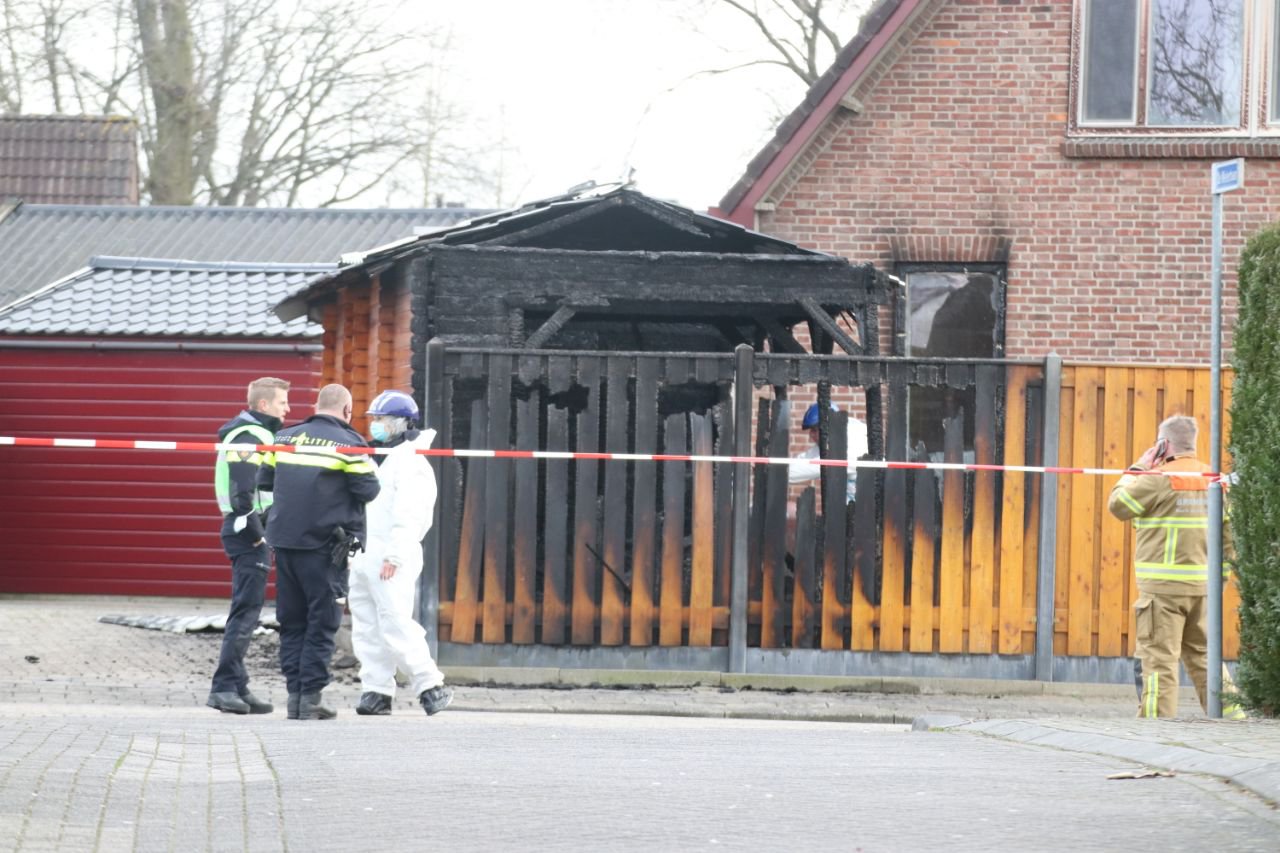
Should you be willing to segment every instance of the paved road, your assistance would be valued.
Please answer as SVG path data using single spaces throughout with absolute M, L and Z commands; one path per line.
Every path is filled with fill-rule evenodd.
M 1188 694 L 1180 721 L 1135 721 L 1131 690 L 1113 687 L 904 680 L 875 691 L 823 692 L 730 689 L 704 674 L 595 674 L 572 670 L 496 674 L 550 687 L 479 687 L 494 672 L 452 670 L 451 678 L 469 678 L 450 711 L 429 720 L 405 697 L 390 718 L 368 720 L 351 713 L 360 689 L 349 671 L 326 692 L 341 710 L 336 722 L 295 723 L 273 716 L 236 718 L 202 707 L 220 636 L 169 634 L 97 622 L 103 613 L 217 613 L 222 601 L 0 597 L 0 850 L 230 850 L 617 849 L 792 848 L 890 850 L 1108 850 L 1138 845 L 1173 850 L 1280 850 L 1280 826 L 1270 802 L 1280 801 L 1280 723 L 1205 721 Z M 284 699 L 271 636 L 253 643 L 254 687 L 278 702 Z M 632 689 L 563 689 L 622 676 L 642 685 L 668 676 L 705 686 Z M 1146 767 L 1172 768 L 1175 776 L 1110 782 L 1106 774 Z M 857 720 L 916 722 L 927 730 L 852 724 Z
M 192 850 L 317 851 L 367 849 L 391 851 L 796 849 L 890 851 L 935 850 L 1065 851 L 1158 848 L 1167 851 L 1275 851 L 1280 843 L 1280 816 L 1257 798 L 1200 775 L 1110 782 L 1105 776 L 1132 766 L 1115 760 L 943 732 L 912 732 L 901 726 L 615 716 L 452 713 L 310 723 L 203 715 L 194 710 L 141 711 L 117 706 L 86 714 L 84 709 L 5 705 L 0 743 L 0 836 L 15 850 L 185 851 Z M 1156 815 L 1177 815 L 1177 825 Z

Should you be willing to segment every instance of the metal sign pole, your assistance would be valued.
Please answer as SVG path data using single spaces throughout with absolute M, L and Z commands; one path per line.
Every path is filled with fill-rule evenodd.
M 1221 473 L 1222 453 L 1221 394 L 1221 302 L 1223 194 L 1243 186 L 1243 159 L 1214 163 L 1211 172 L 1212 218 L 1211 303 L 1210 465 L 1213 472 Z M 1210 718 L 1221 718 L 1223 611 L 1222 549 L 1223 535 L 1223 487 L 1219 479 L 1208 484 L 1208 529 L 1207 582 L 1208 634 L 1207 713 Z
M 1210 718 L 1221 719 L 1222 659 L 1222 484 L 1216 480 L 1209 484 L 1208 505 L 1207 605 L 1208 609 L 1208 634 L 1207 713 Z M 1215 191 L 1212 196 L 1211 324 L 1210 429 L 1210 466 L 1215 473 L 1221 470 L 1220 378 L 1221 343 L 1220 314 L 1221 284 L 1221 256 L 1223 193 Z

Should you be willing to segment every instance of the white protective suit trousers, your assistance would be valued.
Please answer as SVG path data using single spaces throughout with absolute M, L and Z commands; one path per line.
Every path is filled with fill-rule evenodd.
M 412 615 L 419 572 L 401 566 L 391 579 L 383 581 L 379 576 L 381 566 L 368 559 L 363 566 L 352 565 L 349 604 L 352 616 L 352 642 L 354 653 L 361 663 L 359 675 L 363 691 L 394 697 L 396 692 L 395 674 L 398 669 L 409 677 L 414 697 L 431 688 L 443 684 L 445 680 L 428 647 L 423 628 Z

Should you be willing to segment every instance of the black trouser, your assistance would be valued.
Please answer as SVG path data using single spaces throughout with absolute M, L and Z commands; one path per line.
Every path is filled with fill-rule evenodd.
M 268 548 L 265 543 L 254 549 L 231 557 L 232 575 L 231 603 L 217 667 L 212 679 L 212 692 L 234 692 L 241 695 L 247 692 L 249 678 L 243 661 L 254 631 L 258 626 L 263 605 L 270 566 Z
M 331 549 L 305 550 L 277 548 L 275 552 L 277 571 L 277 616 L 280 626 L 280 662 L 289 693 L 312 693 L 323 689 L 330 681 L 328 666 L 335 647 L 335 635 L 341 621 L 342 609 L 336 599 L 342 578 L 333 563 Z

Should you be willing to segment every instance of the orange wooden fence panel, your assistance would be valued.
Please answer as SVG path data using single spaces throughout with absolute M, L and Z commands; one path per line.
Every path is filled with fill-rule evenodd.
M 1133 653 L 1136 634 L 1132 606 L 1138 595 L 1132 565 L 1134 543 L 1131 525 L 1113 518 L 1105 503 L 1117 477 L 1075 475 L 1060 477 L 1055 628 L 1055 654 L 1125 656 Z M 1061 399 L 1063 434 L 1059 464 L 1068 467 L 1125 468 L 1153 444 L 1159 422 L 1173 414 L 1188 414 L 1200 422 L 1199 451 L 1202 459 L 1209 461 L 1209 368 L 1081 364 L 1065 364 Z M 1223 657 L 1236 658 L 1239 647 L 1238 620 L 1239 594 L 1232 583 L 1224 591 Z M 1230 371 L 1223 371 L 1224 444 L 1229 432 Z M 1230 471 L 1229 458 L 1224 454 L 1224 470 Z

